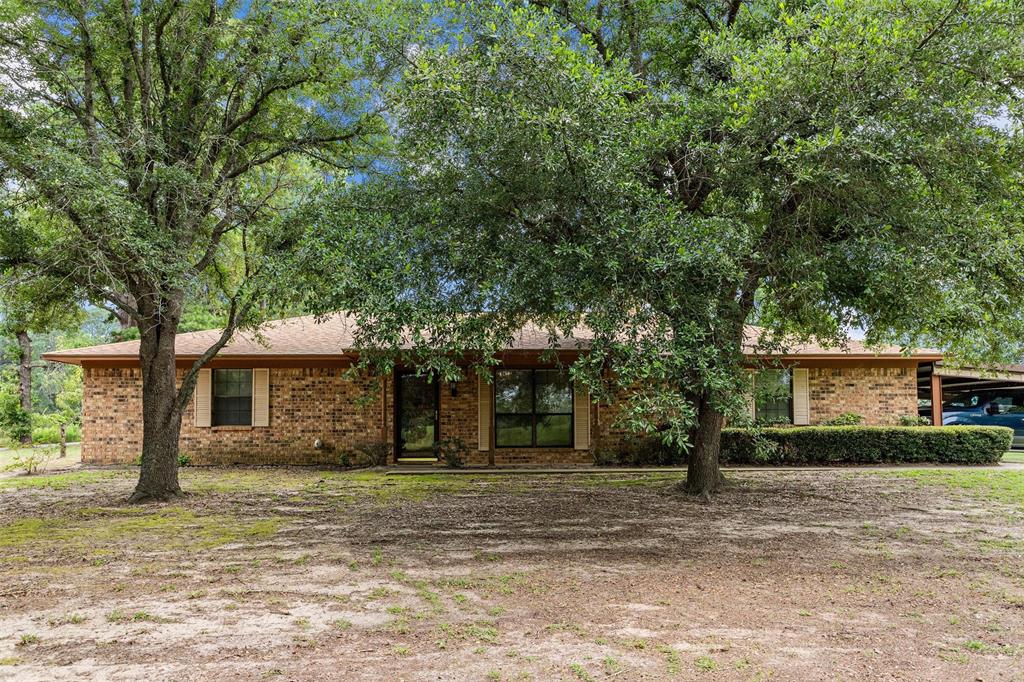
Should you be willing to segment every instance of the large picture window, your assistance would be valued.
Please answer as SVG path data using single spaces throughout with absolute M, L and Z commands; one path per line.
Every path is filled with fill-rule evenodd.
M 251 369 L 213 369 L 212 374 L 212 422 L 213 426 L 228 425 L 252 425 L 252 400 L 253 378 Z
M 755 418 L 758 423 L 792 423 L 792 380 L 790 370 L 776 369 L 760 370 L 755 377 Z
M 568 447 L 572 445 L 572 389 L 568 374 L 558 370 L 507 369 L 497 371 L 495 375 L 495 441 L 497 447 Z

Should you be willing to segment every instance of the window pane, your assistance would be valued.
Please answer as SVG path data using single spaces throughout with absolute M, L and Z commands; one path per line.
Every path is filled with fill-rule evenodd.
M 530 370 L 501 370 L 496 373 L 495 382 L 495 413 L 531 414 L 533 408 L 531 376 Z
M 495 420 L 495 431 L 496 445 L 505 447 L 528 446 L 532 445 L 532 417 L 528 415 L 496 415 Z
M 538 446 L 571 446 L 571 425 L 572 417 L 568 415 L 544 415 L 537 418 L 536 434 Z
M 252 395 L 252 371 L 248 369 L 218 369 L 213 371 L 213 395 L 220 397 L 239 397 Z
M 248 369 L 213 369 L 212 404 L 212 425 L 252 425 L 252 370 Z
M 759 371 L 755 379 L 755 416 L 758 421 L 781 422 L 790 422 L 792 393 L 790 372 L 786 370 L 772 369 Z
M 535 372 L 536 382 L 536 409 L 538 413 L 572 413 L 572 394 L 568 374 L 557 370 L 539 370 Z

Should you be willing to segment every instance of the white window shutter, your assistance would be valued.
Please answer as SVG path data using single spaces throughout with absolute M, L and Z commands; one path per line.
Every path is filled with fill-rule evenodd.
M 809 371 L 805 368 L 795 368 L 792 370 L 793 390 L 793 423 L 796 425 L 806 425 L 810 424 L 809 398 Z
M 252 425 L 256 427 L 264 427 L 269 426 L 269 369 L 265 368 L 253 369 L 252 374 L 253 385 L 252 390 Z
M 486 381 L 484 376 L 478 375 L 478 451 L 489 451 L 491 439 L 491 427 L 492 385 Z
M 210 427 L 212 422 L 211 418 L 212 392 L 212 371 L 209 369 L 200 369 L 198 373 L 196 385 L 194 391 L 194 410 L 195 408 L 194 421 L 196 427 Z
M 574 448 L 578 450 L 586 450 L 590 449 L 591 433 L 591 409 L 590 392 L 588 388 L 580 386 L 574 384 L 573 393 Z

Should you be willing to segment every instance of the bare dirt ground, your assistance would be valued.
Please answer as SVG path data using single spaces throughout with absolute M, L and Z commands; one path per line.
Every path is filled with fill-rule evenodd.
M 0 481 L 0 679 L 203 680 L 759 680 L 1024 680 L 1024 469 L 1000 471 L 815 472 L 733 472 L 727 490 L 708 505 L 676 493 L 677 474 L 541 476 L 390 476 L 279 469 L 242 470 L 184 469 L 183 484 L 195 493 L 180 503 L 140 508 L 123 506 L 136 472 L 129 470 L 90 470 Z

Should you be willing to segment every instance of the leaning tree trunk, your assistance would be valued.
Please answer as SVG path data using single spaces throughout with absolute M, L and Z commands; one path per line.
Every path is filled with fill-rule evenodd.
M 179 438 L 182 414 L 178 404 L 174 343 L 180 315 L 180 305 L 172 301 L 149 314 L 143 314 L 144 324 L 140 324 L 140 358 L 142 377 L 143 442 L 140 477 L 130 502 L 161 501 L 182 495 L 178 477 Z
M 694 440 L 689 457 L 685 490 L 690 493 L 707 498 L 721 487 L 723 479 L 719 466 L 719 457 L 722 429 L 724 425 L 724 415 L 711 405 L 707 397 L 702 395 L 697 404 L 698 420 L 694 433 Z
M 26 330 L 20 330 L 15 333 L 19 347 L 19 395 L 21 407 L 26 414 L 30 414 L 32 409 L 32 352 L 31 339 Z M 22 439 L 23 444 L 32 444 L 31 429 Z

